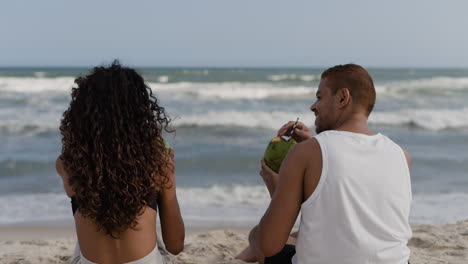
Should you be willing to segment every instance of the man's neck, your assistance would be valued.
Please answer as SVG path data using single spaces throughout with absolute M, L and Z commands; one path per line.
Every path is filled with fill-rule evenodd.
M 337 125 L 335 129 L 336 130 L 340 131 L 344 131 L 362 134 L 369 135 L 374 135 L 375 133 L 369 130 L 368 126 L 367 125 L 367 116 L 363 115 L 355 115 L 351 117 L 338 124 Z

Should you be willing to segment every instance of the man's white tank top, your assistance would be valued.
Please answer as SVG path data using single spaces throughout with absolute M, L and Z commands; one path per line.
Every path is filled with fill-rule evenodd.
M 299 233 L 296 245 L 296 254 L 293 258 L 293 264 L 399 264 L 407 263 L 411 252 L 406 245 L 412 234 L 409 222 L 410 205 L 412 198 L 409 168 L 403 150 L 394 142 L 380 133 L 372 136 L 348 132 L 332 130 L 323 132 L 315 136 L 321 148 L 323 163 L 322 173 L 318 185 L 313 193 L 301 206 L 301 217 Z

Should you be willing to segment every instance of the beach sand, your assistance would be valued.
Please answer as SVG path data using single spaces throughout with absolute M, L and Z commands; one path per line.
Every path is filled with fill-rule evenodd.
M 66 263 L 72 254 L 76 243 L 73 227 L 17 227 L 0 227 L 0 264 L 21 263 L 30 264 L 41 263 Z M 432 225 L 416 225 L 412 226 L 414 234 L 409 243 L 412 252 L 410 260 L 412 264 L 433 264 L 446 263 L 455 264 L 468 263 L 468 220 L 453 224 L 440 226 Z M 247 245 L 247 235 L 250 228 L 187 228 L 186 244 L 184 251 L 177 256 L 164 256 L 168 263 L 224 263 L 226 264 L 244 263 L 232 258 Z

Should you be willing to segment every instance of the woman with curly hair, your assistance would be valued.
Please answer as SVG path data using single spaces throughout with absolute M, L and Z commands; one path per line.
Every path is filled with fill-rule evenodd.
M 66 193 L 71 199 L 78 241 L 77 248 L 71 263 L 162 263 L 162 258 L 158 250 L 156 231 L 156 218 L 159 213 L 163 240 L 168 251 L 173 254 L 178 254 L 184 247 L 184 226 L 176 195 L 176 185 L 174 171 L 175 163 L 172 149 L 166 148 L 162 132 L 172 132 L 169 128 L 170 119 L 166 116 L 164 108 L 158 105 L 158 101 L 142 78 L 135 70 L 121 66 L 115 61 L 110 67 L 95 67 L 90 74 L 74 80 L 78 87 L 72 89 L 70 107 L 64 112 L 60 128 L 63 143 L 62 152 L 56 163 L 58 173 L 62 178 Z

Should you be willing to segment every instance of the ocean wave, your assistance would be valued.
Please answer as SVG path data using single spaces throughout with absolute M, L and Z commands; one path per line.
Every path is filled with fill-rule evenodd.
M 256 100 L 268 98 L 295 98 L 303 96 L 309 96 L 312 98 L 317 89 L 317 83 L 310 86 L 304 84 L 296 85 L 280 83 L 282 80 L 297 79 L 301 79 L 311 80 L 317 76 L 309 75 L 281 74 L 283 75 L 272 75 L 269 77 L 274 82 L 171 82 L 170 76 L 164 75 L 157 77 L 157 82 L 148 82 L 148 84 L 156 94 L 165 95 L 180 99 L 195 98 L 205 100 L 235 100 L 239 99 Z M 435 77 L 431 78 L 403 81 L 398 81 L 386 83 L 376 83 L 376 90 L 379 96 L 398 96 L 405 95 L 414 96 L 420 94 L 433 94 L 452 95 L 460 93 L 464 93 L 468 91 L 468 77 Z M 36 78 L 32 77 L 0 77 L 0 91 L 20 93 L 48 93 L 52 92 L 65 93 L 70 93 L 73 86 L 74 88 L 74 77 L 45 78 L 41 77 Z
M 456 93 L 468 91 L 468 77 L 448 77 L 441 76 L 437 77 L 419 79 L 400 81 L 391 82 L 383 84 L 376 84 L 376 90 L 378 94 L 387 95 L 392 95 L 404 93 L 435 94 L 446 94 L 450 95 Z
M 316 89 L 304 86 L 286 87 L 276 86 L 266 83 L 249 83 L 233 82 L 211 83 L 201 83 L 182 82 L 178 83 L 169 83 L 165 84 L 155 83 L 149 83 L 149 85 L 156 94 L 169 94 L 173 97 L 181 98 L 189 96 L 201 99 L 214 99 L 229 100 L 244 99 L 255 100 L 269 98 L 273 97 L 278 98 L 288 98 L 308 95 L 312 96 Z
M 315 118 L 312 112 L 261 111 L 248 111 L 227 110 L 223 111 L 210 111 L 202 113 L 190 114 L 183 115 L 176 117 L 173 123 L 174 127 L 209 127 L 213 126 L 236 127 L 266 129 L 276 130 L 289 120 L 294 120 L 298 117 L 306 124 L 313 128 Z M 413 126 L 432 131 L 455 130 L 468 128 L 468 108 L 460 109 L 405 109 L 397 111 L 385 112 L 373 112 L 370 116 L 369 123 L 378 126 L 395 126 L 400 127 Z M 55 113 L 50 112 L 49 115 L 45 115 L 40 118 L 29 117 L 15 120 L 0 120 L 0 134 L 13 135 L 34 135 L 42 133 L 53 133 L 58 132 L 58 128 L 61 116 L 59 112 Z
M 0 135 L 35 135 L 41 133 L 57 132 L 60 124 L 61 115 L 65 108 L 61 108 L 60 105 L 54 104 L 42 103 L 41 107 L 23 107 L 21 111 L 16 108 L 10 108 L 0 109 Z M 37 102 L 39 105 L 41 102 Z
M 280 74 L 276 75 L 271 75 L 267 77 L 268 80 L 276 82 L 281 81 L 302 81 L 307 82 L 316 81 L 320 80 L 320 76 L 316 75 L 307 75 L 289 74 Z
M 190 70 L 182 70 L 182 74 L 187 75 L 204 76 L 209 75 L 210 73 L 210 71 L 206 69 L 202 70 L 196 69 L 192 69 Z
M 187 187 L 177 188 L 179 202 L 184 220 L 189 224 L 197 224 L 230 223 L 244 225 L 258 222 L 266 209 L 270 200 L 266 188 L 262 186 L 255 186 L 236 185 L 232 186 L 214 186 L 203 188 L 193 188 Z M 17 194 L 0 196 L 0 225 L 41 222 L 48 221 L 61 221 L 71 223 L 73 221 L 69 198 L 63 193 L 42 193 L 40 194 Z M 468 193 L 430 193 L 414 194 L 410 218 L 410 222 L 414 224 L 440 224 L 451 223 L 468 218 Z
M 454 223 L 458 221 L 468 219 L 468 193 L 454 192 L 456 193 L 427 193 L 414 195 L 412 204 L 410 220 L 412 223 L 425 224 L 441 224 Z
M 429 130 L 436 131 L 451 129 L 459 129 L 468 127 L 468 108 L 464 108 L 462 109 L 453 110 L 445 109 L 407 109 L 394 112 L 376 112 L 371 114 L 369 121 L 371 124 L 397 126 L 412 125 Z
M 38 78 L 43 78 L 47 76 L 47 72 L 41 71 L 36 71 L 38 72 L 34 72 L 33 75 Z
M 268 98 L 273 97 L 280 98 L 278 97 L 288 98 L 306 95 L 311 95 L 315 92 L 316 88 L 301 86 L 297 86 L 285 87 L 273 85 L 269 83 L 253 83 L 231 82 L 208 83 L 190 82 L 180 82 L 170 83 L 170 76 L 158 76 L 158 82 L 149 82 L 148 84 L 155 93 L 167 96 L 184 99 L 189 98 L 225 100 L 247 99 L 251 100 Z M 11 92 L 28 94 L 31 93 L 48 93 L 52 92 L 65 93 L 70 93 L 72 87 L 77 87 L 74 83 L 74 77 L 46 78 L 38 78 L 28 77 L 24 78 L 10 77 L 0 77 L 0 92 Z
M 203 224 L 217 222 L 236 222 L 241 223 L 257 221 L 263 211 L 265 210 L 269 200 L 269 196 L 264 186 L 245 186 L 237 185 L 235 186 L 214 186 L 206 188 L 177 188 L 178 199 L 181 207 L 181 212 L 186 223 Z M 69 198 L 63 193 L 44 193 L 38 194 L 11 195 L 0 196 L 0 225 L 50 221 L 62 221 L 72 223 L 72 215 Z
M 232 110 L 230 111 L 212 111 L 205 113 L 199 114 L 185 115 L 174 121 L 174 125 L 177 127 L 184 126 L 231 126 L 236 127 L 259 128 L 263 128 L 276 130 L 280 128 L 283 124 L 289 120 L 294 120 L 298 117 L 302 117 L 302 120 L 309 116 L 313 117 L 313 113 L 299 113 L 275 111 L 271 112 L 259 111 L 238 111 Z
M 169 76 L 159 76 L 158 79 L 159 82 L 162 83 L 168 83 L 169 81 Z
M 48 78 L 36 77 L 38 78 L 30 77 L 0 77 L 0 91 L 14 92 L 21 93 L 32 93 L 55 92 L 65 92 L 69 93 L 74 84 L 75 77 L 66 77 Z
M 233 111 L 213 111 L 201 114 L 185 115 L 174 121 L 175 126 L 235 126 L 253 128 L 263 128 L 276 130 L 283 125 L 286 120 L 293 120 L 299 116 L 306 124 L 311 125 L 315 122 L 315 116 L 310 112 L 287 112 L 275 111 L 271 112 L 261 111 Z M 453 110 L 442 109 L 438 110 L 434 109 L 409 109 L 392 112 L 376 112 L 372 113 L 369 119 L 369 123 L 376 125 L 401 126 L 413 125 L 425 129 L 435 131 L 450 129 L 459 129 L 468 127 L 468 107 L 463 109 Z
M 55 161 L 47 160 L 25 160 L 15 159 L 10 156 L 5 160 L 0 160 L 0 179 L 7 177 L 13 177 L 17 178 L 18 176 L 25 175 L 35 175 L 41 171 L 49 171 L 53 168 L 55 168 Z
M 3 214 L 0 214 L 0 225 L 4 225 L 26 223 L 30 223 L 50 221 L 58 221 L 63 220 L 72 223 L 73 219 L 70 204 L 70 200 L 66 197 L 65 193 L 61 194 L 51 193 L 45 193 L 41 194 L 36 194 L 12 195 L 0 196 L 0 210 Z

